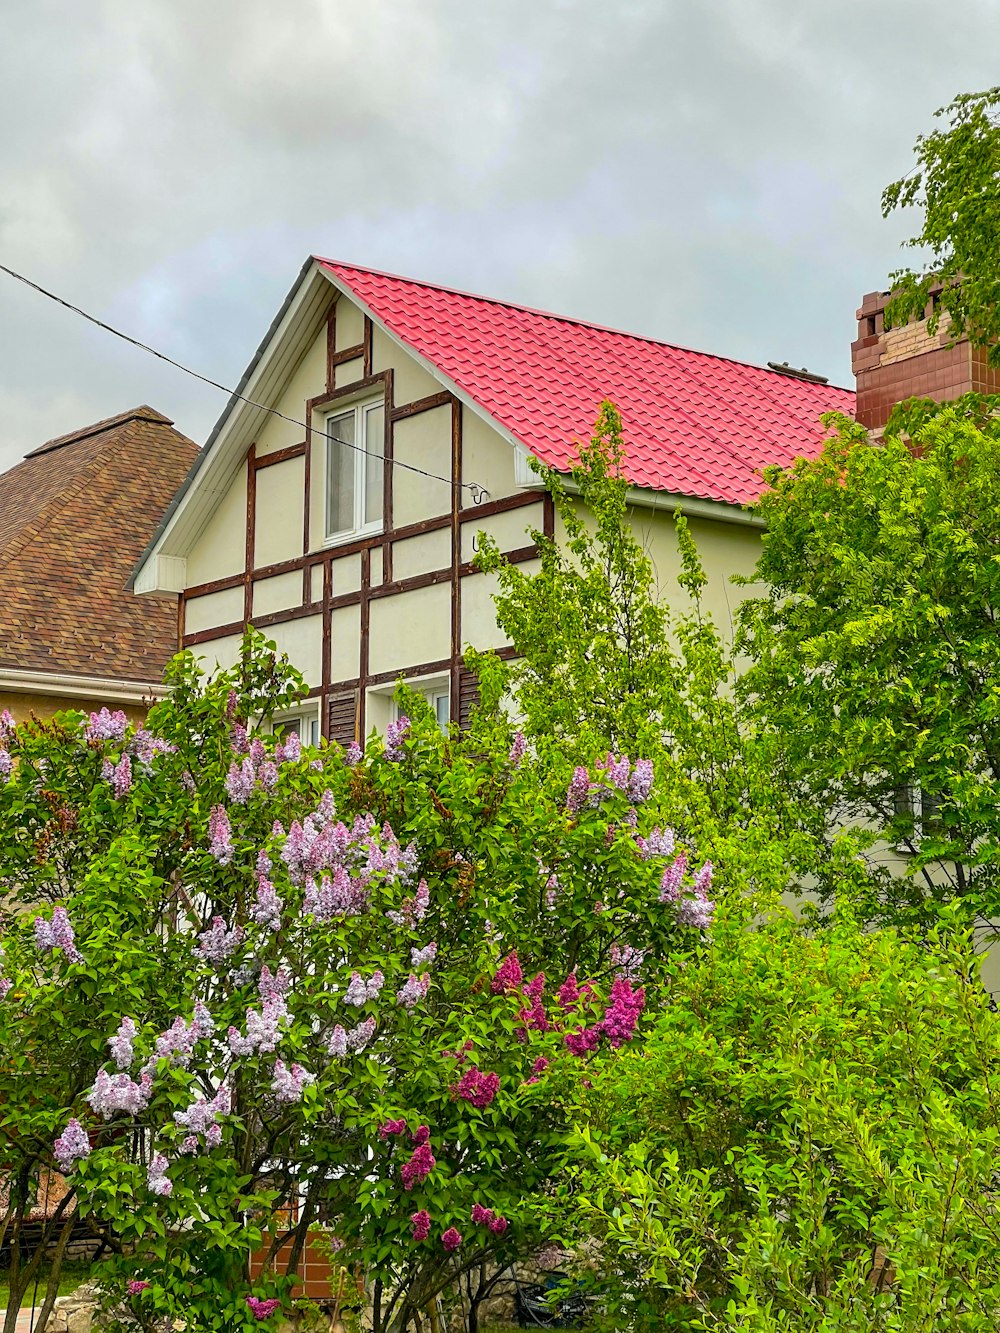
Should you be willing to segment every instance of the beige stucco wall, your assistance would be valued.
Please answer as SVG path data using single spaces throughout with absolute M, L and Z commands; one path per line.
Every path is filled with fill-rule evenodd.
M 373 329 L 372 352 L 372 369 L 375 373 L 391 368 L 394 373 L 394 401 L 398 407 L 441 391 L 442 385 L 412 357 L 402 353 L 397 344 L 377 327 Z
M 226 625 L 242 619 L 244 606 L 244 588 L 241 586 L 187 600 L 185 610 L 185 633 L 193 634 L 202 632 L 215 626 Z
M 302 521 L 304 494 L 304 458 L 300 457 L 275 464 L 257 473 L 256 481 L 255 530 L 254 564 L 258 567 L 274 564 L 301 556 L 303 542 Z
M 451 513 L 452 489 L 448 482 L 438 479 L 451 477 L 451 433 L 452 411 L 450 406 L 443 406 L 396 422 L 394 429 L 394 456 L 401 463 L 411 465 L 438 475 L 430 478 L 397 466 L 394 476 L 393 518 L 396 526 L 405 526 L 431 517 Z
M 372 601 L 370 608 L 370 635 L 369 658 L 371 674 L 376 675 L 389 671 L 403 670 L 416 664 L 442 660 L 450 655 L 451 593 L 450 584 L 443 583 Z
M 474 559 L 478 545 L 479 533 L 484 532 L 492 536 L 502 550 L 514 550 L 531 545 L 530 530 L 542 530 L 544 519 L 543 497 L 539 495 L 536 503 L 490 516 L 478 523 L 470 520 L 463 526 L 462 543 L 462 560 L 469 563 Z
M 256 450 L 258 457 L 302 442 L 305 435 L 304 418 L 306 400 L 324 392 L 326 377 L 326 328 L 309 346 L 290 375 L 272 405 L 285 416 L 294 420 L 288 421 L 270 414 L 264 417 L 257 431 Z
M 476 483 L 488 491 L 490 500 L 496 500 L 519 491 L 515 478 L 514 450 L 497 431 L 470 409 L 465 409 L 463 413 L 462 444 L 464 481 Z M 467 490 L 463 498 L 463 504 L 468 507 L 474 503 Z
M 187 586 L 208 582 L 242 572 L 245 568 L 246 550 L 246 471 L 242 468 L 228 488 L 209 521 L 187 554 Z
M 360 309 L 343 294 L 337 300 L 335 312 L 335 347 L 338 352 L 361 344 L 363 339 L 364 325 L 364 317 Z

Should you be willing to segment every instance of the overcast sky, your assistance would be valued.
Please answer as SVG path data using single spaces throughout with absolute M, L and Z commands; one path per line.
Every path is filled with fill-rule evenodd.
M 849 384 L 855 307 L 898 263 L 905 222 L 879 216 L 880 187 L 909 168 L 913 141 L 952 95 L 1000 83 L 1000 3 L 992 0 L 556 0 L 6 0 L 0 11 L 0 261 L 228 385 L 239 378 L 308 252 L 478 291 L 756 362 L 785 359 Z M 201 443 L 224 405 L 222 396 L 101 333 L 0 275 L 0 466 L 9 466 L 41 440 L 148 401 Z

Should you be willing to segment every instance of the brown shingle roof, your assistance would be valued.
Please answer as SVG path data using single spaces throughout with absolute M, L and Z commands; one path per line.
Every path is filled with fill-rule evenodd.
M 0 478 L 0 668 L 156 682 L 176 646 L 176 609 L 173 599 L 139 598 L 124 590 L 129 573 L 198 453 L 198 446 L 173 428 L 171 420 L 145 405 L 45 443 Z

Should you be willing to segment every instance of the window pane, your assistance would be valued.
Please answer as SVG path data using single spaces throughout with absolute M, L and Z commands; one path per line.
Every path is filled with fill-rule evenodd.
M 365 465 L 365 505 L 364 522 L 369 523 L 381 520 L 383 515 L 384 437 L 384 406 L 369 407 L 365 413 L 365 447 L 367 454 L 363 461 Z
M 450 718 L 450 693 L 439 693 L 434 696 L 432 702 L 439 727 L 446 733 Z
M 355 414 L 351 412 L 331 419 L 327 422 L 327 536 L 355 529 L 355 515 L 354 510 L 356 451 L 351 447 L 355 442 Z

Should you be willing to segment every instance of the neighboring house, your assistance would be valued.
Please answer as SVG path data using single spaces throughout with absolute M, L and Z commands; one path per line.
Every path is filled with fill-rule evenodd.
M 137 715 L 159 684 L 165 664 L 177 648 L 176 598 L 139 600 L 126 589 L 130 571 L 197 456 L 198 446 L 174 429 L 170 420 L 146 405 L 45 443 L 0 477 L 0 705 L 20 720 L 32 711 L 44 717 L 64 708 L 96 709 L 107 704 Z
M 244 626 L 251 622 L 274 639 L 306 676 L 311 698 L 293 725 L 346 742 L 390 721 L 392 685 L 402 675 L 428 696 L 441 720 L 466 718 L 476 687 L 461 661 L 465 646 L 505 648 L 490 599 L 495 581 L 473 569 L 477 532 L 486 528 L 513 560 L 531 563 L 536 553 L 527 530 L 554 531 L 553 509 L 527 462 L 531 455 L 566 470 L 578 440 L 588 438 L 603 398 L 612 398 L 624 417 L 634 526 L 646 542 L 666 592 L 678 565 L 671 513 L 678 507 L 687 515 L 709 573 L 708 606 L 729 627 L 732 574 L 754 570 L 761 526 L 742 507 L 759 493 L 761 468 L 819 450 L 822 412 L 853 409 L 854 394 L 787 367 L 763 368 L 403 278 L 314 258 L 308 261 L 155 537 L 135 568 L 136 593 L 179 595 L 184 641 L 213 663 L 231 664 Z

